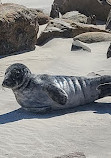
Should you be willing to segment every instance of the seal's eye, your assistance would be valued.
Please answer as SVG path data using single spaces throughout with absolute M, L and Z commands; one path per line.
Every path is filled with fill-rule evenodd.
M 18 70 L 15 74 L 16 77 L 18 78 L 20 76 L 20 72 Z
M 12 78 L 19 78 L 20 76 L 20 71 L 18 70 L 14 70 L 11 74 Z

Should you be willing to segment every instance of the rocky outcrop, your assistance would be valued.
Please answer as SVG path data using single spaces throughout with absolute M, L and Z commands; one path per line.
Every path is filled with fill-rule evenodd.
M 35 47 L 37 37 L 38 29 L 39 31 L 38 21 L 34 14 L 28 9 L 25 7 L 20 5 L 14 4 L 6 4 L 8 3 L 0 5 L 0 55 L 2 55 L 11 54 L 11 53 L 20 51 L 25 50 L 33 50 Z
M 79 35 L 75 37 L 74 36 L 74 41 L 77 40 L 78 40 L 85 43 L 93 43 L 107 41 L 111 41 L 111 33 L 99 32 L 86 32 L 88 33 L 84 33 Z
M 71 20 L 61 19 L 54 19 L 50 21 L 44 31 L 42 32 L 37 40 L 37 44 L 39 45 L 43 44 L 49 40 L 56 37 L 59 37 L 72 38 L 80 34 L 87 32 L 108 32 L 106 31 L 101 29 L 94 25 L 83 24 L 81 23 L 72 22 Z
M 66 155 L 55 157 L 56 158 L 85 158 L 87 157 L 83 154 L 85 153 L 77 152 L 75 153 L 73 153 Z
M 56 6 L 58 6 L 61 13 L 64 14 L 67 12 L 77 10 L 82 13 L 88 16 L 93 15 L 94 15 L 98 18 L 96 19 L 102 20 L 106 20 L 110 9 L 110 5 L 104 5 L 99 3 L 98 0 L 54 0 L 54 3 L 58 5 Z
M 77 22 L 86 24 L 88 20 L 88 17 L 83 14 L 82 14 L 77 11 L 70 11 L 72 12 L 68 12 L 61 17 L 64 19 L 68 19 L 74 21 L 72 22 Z

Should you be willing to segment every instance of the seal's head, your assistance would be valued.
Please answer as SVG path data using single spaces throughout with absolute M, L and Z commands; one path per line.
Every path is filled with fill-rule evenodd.
M 24 65 L 20 63 L 16 63 L 12 65 L 7 68 L 5 73 L 5 77 L 2 84 L 3 87 L 14 89 L 21 87 L 24 83 L 28 82 L 29 77 L 31 73 L 29 69 Z

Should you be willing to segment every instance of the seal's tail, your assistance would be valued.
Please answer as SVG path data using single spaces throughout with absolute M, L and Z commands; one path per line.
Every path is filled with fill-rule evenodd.
M 97 87 L 97 90 L 100 90 L 100 98 L 108 96 L 111 96 L 111 82 L 107 83 L 101 84 Z

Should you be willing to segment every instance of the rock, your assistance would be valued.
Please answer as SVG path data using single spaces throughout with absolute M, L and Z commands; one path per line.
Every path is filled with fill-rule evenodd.
M 0 55 L 4 55 L 11 54 L 11 53 L 25 50 L 33 50 L 35 47 L 37 36 L 37 32 L 38 34 L 39 27 L 37 19 L 33 13 L 27 8 L 23 6 L 16 4 L 7 3 L 5 4 L 0 5 Z
M 98 2 L 104 5 L 111 5 L 111 0 L 98 0 Z
M 40 10 L 32 8 L 28 9 L 36 16 L 34 17 L 38 17 L 37 18 L 39 25 L 42 25 L 48 23 L 51 18 L 47 15 L 45 14 Z
M 91 49 L 89 47 L 85 45 L 86 44 L 78 40 L 73 40 L 71 51 L 74 51 L 82 49 L 86 51 L 91 52 Z
M 111 5 L 111 0 L 106 0 L 107 4 Z
M 96 25 L 96 16 L 94 15 L 92 15 L 88 17 L 87 20 L 87 24 L 91 24 Z
M 109 30 L 111 30 L 111 9 L 110 11 L 107 19 L 106 26 L 105 28 Z
M 107 58 L 110 58 L 111 56 L 111 42 L 107 52 Z
M 56 158 L 86 158 L 86 157 L 83 153 L 79 152 L 75 152 L 77 153 L 73 153 L 66 155 L 55 157 Z
M 55 2 L 58 6 L 61 13 L 64 14 L 67 12 L 77 10 L 82 13 L 88 16 L 93 15 L 95 15 L 98 20 L 106 20 L 110 9 L 110 6 L 108 5 L 103 5 L 98 2 L 98 0 L 54 0 L 54 4 Z
M 107 4 L 106 0 L 98 0 L 99 3 L 103 5 L 107 5 Z
M 86 24 L 88 19 L 86 15 L 85 17 L 85 15 L 80 13 L 77 11 L 70 11 L 72 12 L 68 12 L 61 17 L 64 19 L 68 19 L 74 21 L 72 22 L 77 22 Z
M 111 30 L 111 11 L 110 9 L 106 23 L 106 27 L 105 28 L 109 30 Z M 98 0 L 99 2 L 100 3 L 104 5 L 109 5 L 111 9 L 111 0 Z
M 55 3 L 53 3 L 52 6 L 50 14 L 50 17 L 55 18 L 59 18 L 59 9 L 57 4 Z
M 106 23 L 106 27 L 105 28 L 109 30 L 111 30 L 111 11 L 110 9 Z M 103 5 L 109 5 L 111 9 L 111 0 L 99 0 L 97 1 Z
M 37 40 L 37 44 L 39 45 L 43 44 L 49 40 L 53 38 L 61 37 L 61 38 L 65 37 L 63 38 L 72 38 L 82 33 L 89 32 L 109 32 L 105 30 L 103 30 L 101 29 L 96 26 L 92 25 L 85 24 L 73 22 L 71 20 L 63 19 L 54 19 L 50 21 L 44 31 L 42 32 Z
M 78 40 L 85 43 L 93 43 L 107 41 L 111 41 L 111 34 L 110 33 L 100 32 L 86 32 L 88 33 L 84 33 L 79 35 L 75 37 L 74 36 L 74 41 L 77 40 Z

